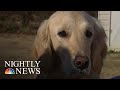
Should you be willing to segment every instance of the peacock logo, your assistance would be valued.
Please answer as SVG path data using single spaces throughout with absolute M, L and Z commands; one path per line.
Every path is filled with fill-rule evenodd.
M 8 68 L 5 70 L 5 74 L 15 74 L 15 73 L 14 69 L 10 68 Z

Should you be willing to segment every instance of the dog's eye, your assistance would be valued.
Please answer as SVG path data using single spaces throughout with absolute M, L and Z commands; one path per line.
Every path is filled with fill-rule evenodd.
M 57 34 L 61 37 L 66 37 L 67 35 L 68 34 L 64 31 L 62 31 Z
M 86 30 L 85 34 L 87 38 L 93 37 L 91 36 L 93 35 L 91 31 L 87 30 Z

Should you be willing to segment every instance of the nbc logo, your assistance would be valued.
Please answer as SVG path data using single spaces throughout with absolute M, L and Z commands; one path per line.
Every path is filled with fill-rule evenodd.
M 15 74 L 15 73 L 14 69 L 10 68 L 8 68 L 5 70 L 5 74 Z

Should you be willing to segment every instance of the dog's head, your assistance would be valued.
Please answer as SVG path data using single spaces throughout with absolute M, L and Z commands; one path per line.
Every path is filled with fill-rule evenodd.
M 46 69 L 50 69 L 52 67 L 51 71 L 52 70 L 57 70 L 54 72 L 61 72 L 65 75 L 69 77 L 69 76 L 73 76 L 88 75 L 86 76 L 92 75 L 91 77 L 97 76 L 100 74 L 102 67 L 103 60 L 106 54 L 107 49 L 105 41 L 106 37 L 104 30 L 98 21 L 94 18 L 90 16 L 86 13 L 85 12 L 65 11 L 61 11 L 55 13 L 47 20 L 43 22 L 38 31 L 37 34 L 35 41 L 35 46 L 34 48 L 35 52 L 34 52 L 37 59 L 39 59 L 46 63 L 46 65 L 42 67 L 50 67 Z M 44 56 L 44 58 L 47 58 L 47 60 L 40 58 Z M 47 72 L 47 70 L 44 71 Z

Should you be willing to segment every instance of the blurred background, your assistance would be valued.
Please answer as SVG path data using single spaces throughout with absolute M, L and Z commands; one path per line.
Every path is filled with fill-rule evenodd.
M 0 11 L 0 33 L 14 33 L 21 34 L 19 33 L 28 34 L 35 34 L 37 29 L 38 29 L 39 26 L 41 22 L 42 21 L 48 18 L 50 18 L 48 17 L 56 11 Z M 88 13 L 95 17 L 97 17 L 97 12 L 93 11 L 88 11 Z

